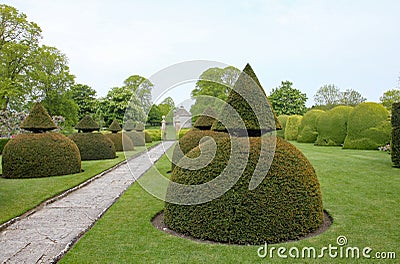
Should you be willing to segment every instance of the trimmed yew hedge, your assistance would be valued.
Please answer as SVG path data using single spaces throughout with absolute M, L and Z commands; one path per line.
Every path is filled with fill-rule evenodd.
M 1 138 L 0 141 L 0 154 L 1 154 L 5 146 L 8 142 L 10 139 L 11 138 Z
M 249 190 L 249 184 L 255 167 L 258 162 L 267 162 L 268 157 L 263 157 L 259 161 L 261 140 L 267 139 L 253 136 L 250 140 L 250 155 L 245 170 L 240 178 L 232 188 L 220 197 L 209 202 L 197 205 L 183 205 L 166 203 L 164 211 L 164 221 L 169 228 L 178 232 L 198 238 L 220 242 L 243 244 L 251 244 L 276 243 L 297 239 L 318 229 L 323 222 L 323 211 L 320 187 L 316 174 L 312 166 L 305 156 L 294 146 L 277 136 L 275 153 L 271 167 L 266 176 L 259 186 L 253 190 Z M 201 169 L 195 170 L 184 169 L 178 166 L 172 171 L 171 181 L 188 185 L 195 185 L 208 182 L 218 176 L 228 164 L 230 150 L 230 137 L 225 137 L 217 140 L 217 151 L 215 157 L 209 165 Z M 212 152 L 205 141 L 201 150 L 198 146 L 185 155 L 190 158 L 194 158 L 202 154 L 206 155 Z M 167 196 L 176 194 L 168 189 Z
M 386 145 L 390 142 L 391 132 L 391 125 L 389 119 L 389 113 L 381 104 L 368 102 L 369 103 L 363 103 L 355 107 L 353 111 L 349 115 L 347 136 L 344 142 L 344 148 L 351 149 L 365 149 L 376 150 L 380 146 Z
M 79 149 L 82 160 L 93 160 L 112 159 L 116 157 L 116 152 L 115 147 L 112 141 L 104 135 L 100 133 L 76 133 L 69 136 L 69 138 L 75 142 Z
M 276 135 L 282 138 L 285 138 L 285 129 L 287 120 L 289 116 L 290 115 L 281 115 L 277 117 L 279 122 L 280 122 L 282 129 L 276 131 Z
M 350 106 L 338 106 L 321 115 L 317 121 L 317 126 L 318 136 L 315 145 L 322 146 L 339 146 L 343 144 L 347 134 L 347 128 L 349 115 L 354 108 Z
M 28 178 L 54 176 L 78 173 L 81 171 L 81 159 L 78 147 L 74 142 L 63 135 L 58 133 L 41 133 L 37 134 L 22 134 L 18 135 L 7 143 L 4 148 L 2 158 L 2 164 L 3 176 L 7 178 Z
M 314 143 L 316 140 L 318 135 L 317 128 L 317 121 L 320 116 L 326 112 L 322 110 L 320 110 L 315 109 L 307 112 L 306 112 L 301 121 L 301 123 L 299 127 L 299 133 L 297 139 L 298 142 L 303 143 Z
M 133 143 L 134 146 L 145 146 L 145 134 L 144 132 L 132 131 L 127 131 L 123 133 L 125 134 L 130 138 Z
M 392 106 L 392 115 L 391 119 L 392 129 L 391 153 L 391 159 L 394 167 L 400 167 L 400 103 L 394 103 Z
M 303 117 L 299 115 L 292 115 L 288 117 L 285 128 L 285 139 L 288 140 L 297 140 L 299 128 L 301 121 Z
M 153 140 L 152 139 L 151 135 L 146 131 L 144 131 L 145 139 L 145 143 L 152 143 Z
M 111 140 L 114 144 L 116 152 L 117 151 L 127 151 L 134 150 L 134 145 L 130 137 L 122 133 L 113 133 L 109 134 L 105 134 L 105 136 Z
M 150 136 L 153 142 L 154 141 L 161 141 L 161 130 L 159 129 L 149 129 L 145 130 L 145 133 L 148 133 Z M 125 131 L 124 133 L 126 133 Z
M 215 141 L 219 138 L 225 137 L 229 137 L 230 136 L 226 133 L 208 130 L 203 130 L 193 129 L 189 131 L 183 136 L 183 137 L 179 139 L 178 143 L 175 147 L 173 152 L 172 161 L 172 165 L 171 170 L 173 170 L 178 163 L 181 158 L 187 153 L 194 148 L 198 146 L 202 138 L 206 137 L 206 136 L 214 138 Z

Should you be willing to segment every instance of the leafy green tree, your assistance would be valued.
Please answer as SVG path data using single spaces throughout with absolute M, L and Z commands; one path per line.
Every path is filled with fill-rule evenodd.
M 341 97 L 341 93 L 338 87 L 333 84 L 327 84 L 329 85 L 324 85 L 318 89 L 315 95 L 314 96 L 314 100 L 317 106 L 325 106 L 329 109 L 340 104 Z
M 124 87 L 132 91 L 136 96 L 139 100 L 144 111 L 147 112 L 150 108 L 152 104 L 151 97 L 151 91 L 154 85 L 147 79 L 144 77 L 137 75 L 133 75 L 129 77 L 124 81 Z
M 97 106 L 96 91 L 89 86 L 88 85 L 80 84 L 76 84 L 72 86 L 70 90 L 72 98 L 79 108 L 78 115 L 78 120 L 82 119 L 85 115 L 92 115 L 96 113 L 97 111 Z
M 218 113 L 222 105 L 222 101 L 225 101 L 231 88 L 233 87 L 236 81 L 240 74 L 240 70 L 231 66 L 222 69 L 217 67 L 208 69 L 201 74 L 195 88 L 190 95 L 197 101 L 191 107 L 190 111 L 194 117 L 200 115 L 207 107 L 212 106 Z
M 158 106 L 154 104 L 153 104 L 148 113 L 147 118 L 147 123 L 151 126 L 160 126 L 161 124 L 162 118 L 162 114 Z
M 101 108 L 104 114 L 104 118 L 107 126 L 112 122 L 115 118 L 119 123 L 123 123 L 125 115 L 125 120 L 131 120 L 135 122 L 145 122 L 145 113 L 138 97 L 128 88 L 126 86 L 122 87 L 115 87 L 110 90 L 105 98 L 101 102 Z
M 29 91 L 29 87 L 24 85 L 27 81 L 26 76 L 31 69 L 31 66 L 35 64 L 34 55 L 39 46 L 38 45 L 41 34 L 41 29 L 36 23 L 28 21 L 26 15 L 13 7 L 4 4 L 0 4 L 0 98 L 1 108 L 4 110 L 8 108 L 10 104 L 18 105 L 24 102 L 24 97 Z
M 174 100 L 170 97 L 168 97 L 164 99 L 161 103 L 162 104 L 166 104 L 170 106 L 170 109 L 174 109 L 176 108 Z
M 352 89 L 348 89 L 345 91 L 340 93 L 340 97 L 339 104 L 344 105 L 351 106 L 355 106 L 366 101 L 366 97 L 365 99 L 359 92 Z
M 289 81 L 282 81 L 280 86 L 273 89 L 269 97 L 268 98 L 274 110 L 277 115 L 301 115 L 305 113 L 307 109 L 305 105 L 306 101 L 307 101 L 307 97 L 305 93 L 301 93 L 301 91 L 292 87 L 293 83 Z
M 385 92 L 384 93 L 380 98 L 380 100 L 384 107 L 391 111 L 392 108 L 392 104 L 398 102 L 400 102 L 400 89 L 392 89 Z

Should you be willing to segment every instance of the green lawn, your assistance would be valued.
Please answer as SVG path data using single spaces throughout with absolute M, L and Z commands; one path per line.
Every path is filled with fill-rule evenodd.
M 83 173 L 61 176 L 40 178 L 20 179 L 10 179 L 0 178 L 0 224 L 22 214 L 35 207 L 44 201 L 71 188 L 108 169 L 125 160 L 125 156 L 124 152 L 117 152 L 117 158 L 107 160 L 85 161 L 82 162 Z M 135 147 L 135 150 L 126 152 L 128 158 L 133 155 L 145 150 L 145 146 L 141 147 Z M 148 147 L 157 143 L 157 142 L 147 144 Z
M 385 153 L 376 151 L 344 150 L 337 147 L 315 147 L 310 144 L 296 144 L 311 161 L 317 172 L 322 187 L 324 207 L 334 218 L 333 224 L 324 234 L 301 241 L 274 245 L 276 247 L 285 246 L 288 251 L 291 247 L 303 248 L 312 246 L 319 250 L 330 245 L 335 246 L 337 237 L 342 235 L 347 237 L 349 247 L 369 247 L 373 249 L 371 255 L 378 251 L 397 251 L 397 258 L 400 258 L 398 247 L 400 243 L 400 170 L 391 167 L 390 156 Z M 262 259 L 257 256 L 258 246 L 234 246 L 198 243 L 166 234 L 154 228 L 149 220 L 163 208 L 163 202 L 146 193 L 138 184 L 134 184 L 127 191 L 61 261 L 63 263 L 265 263 L 269 262 L 292 263 L 295 259 L 289 258 L 285 260 L 277 257 L 275 250 L 273 260 L 268 257 Z M 324 259 L 296 259 L 301 263 L 319 262 L 332 263 L 354 262 L 354 259 L 329 258 L 326 251 Z M 171 168 L 169 162 L 164 156 L 156 165 L 163 174 Z M 377 263 L 377 259 L 371 260 L 361 259 L 357 262 Z

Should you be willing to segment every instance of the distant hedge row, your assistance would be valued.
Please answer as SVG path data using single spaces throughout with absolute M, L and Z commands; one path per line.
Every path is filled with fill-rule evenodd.
M 375 103 L 367 102 L 369 103 L 363 103 L 355 107 L 345 106 L 338 106 L 328 111 L 316 110 L 310 110 L 302 117 L 297 115 L 289 116 L 279 116 L 278 118 L 284 127 L 282 132 L 278 130 L 277 135 L 289 140 L 297 140 L 298 142 L 311 143 L 321 146 L 339 146 L 343 145 L 344 148 L 355 149 L 367 149 L 376 150 L 380 146 L 388 144 L 391 138 L 391 126 L 389 118 L 390 114 L 382 105 Z
M 392 115 L 391 119 L 392 127 L 392 133 L 391 152 L 391 157 L 393 164 L 394 167 L 400 167 L 400 103 L 394 103 L 392 107 Z

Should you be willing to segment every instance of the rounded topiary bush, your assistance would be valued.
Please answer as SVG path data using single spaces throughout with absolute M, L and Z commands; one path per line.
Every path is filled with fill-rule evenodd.
M 264 137 L 250 137 L 250 155 L 245 170 L 235 185 L 220 197 L 209 202 L 197 205 L 185 205 L 166 203 L 164 211 L 164 220 L 166 225 L 173 230 L 196 238 L 229 243 L 248 244 L 277 243 L 297 239 L 318 229 L 323 222 L 323 208 L 319 182 L 312 166 L 305 156 L 294 146 L 283 139 L 277 137 L 275 154 L 270 168 L 262 182 L 253 190 L 249 190 L 249 184 L 257 162 L 267 163 L 268 157 L 260 157 L 261 140 L 269 140 Z M 194 185 L 206 183 L 217 177 L 227 165 L 230 157 L 231 146 L 229 136 L 217 140 L 217 152 L 210 164 L 203 168 L 197 170 L 183 169 L 185 160 L 180 161 L 171 176 L 171 181 L 187 185 Z M 185 155 L 191 159 L 212 151 L 208 140 Z M 177 193 L 168 191 L 167 195 L 174 195 Z
M 134 150 L 134 145 L 132 141 L 129 136 L 128 136 L 124 133 L 113 133 L 109 134 L 106 134 L 104 135 L 114 143 L 115 149 L 117 151 L 129 151 Z
M 222 137 L 225 137 L 230 136 L 226 133 L 218 132 L 217 131 L 192 129 L 194 130 L 192 130 L 188 131 L 183 137 L 179 139 L 178 143 L 175 147 L 173 152 L 172 161 L 172 165 L 171 169 L 173 170 L 178 163 L 181 158 L 187 153 L 194 148 L 198 146 L 201 140 L 206 137 L 211 137 L 215 140 Z
M 116 150 L 114 145 L 112 141 L 104 135 L 100 133 L 76 133 L 69 136 L 69 138 L 75 142 L 79 149 L 82 160 L 95 160 L 108 159 L 112 159 L 116 157 Z
M 338 106 L 321 115 L 317 121 L 317 126 L 318 136 L 315 145 L 322 146 L 339 146 L 343 144 L 347 134 L 347 130 L 348 120 L 350 114 L 354 107 L 348 106 Z
M 1 154 L 5 146 L 8 142 L 10 139 L 11 138 L 0 138 L 0 154 Z
M 391 125 L 389 119 L 389 112 L 380 104 L 368 102 L 369 103 L 363 103 L 355 107 L 353 111 L 349 114 L 347 135 L 344 142 L 344 148 L 351 149 L 367 149 L 376 150 L 380 146 L 387 145 L 390 141 Z
M 303 117 L 299 115 L 292 115 L 288 117 L 285 128 L 285 139 L 288 140 L 297 140 L 299 128 L 301 121 Z
M 301 143 L 314 143 L 316 140 L 318 135 L 317 128 L 317 122 L 318 118 L 326 111 L 314 109 L 307 112 L 306 112 L 301 121 L 301 123 L 299 127 L 299 133 L 297 137 L 297 141 Z
M 151 135 L 146 131 L 144 131 L 145 139 L 145 143 L 152 143 L 153 140 L 152 139 Z
M 145 146 L 145 134 L 144 132 L 132 131 L 127 131 L 123 133 L 125 134 L 130 138 L 133 143 L 134 146 Z
M 81 159 L 78 147 L 74 142 L 62 134 L 54 133 L 41 133 L 37 134 L 20 134 L 8 142 L 4 148 L 2 156 L 2 164 L 3 176 L 7 178 L 23 178 L 42 177 L 62 175 L 78 173 L 81 171 Z
M 276 132 L 277 136 L 282 137 L 280 138 L 285 138 L 285 129 L 287 120 L 289 117 L 289 115 L 281 115 L 277 117 L 280 123 L 282 128 L 281 130 L 277 130 Z

